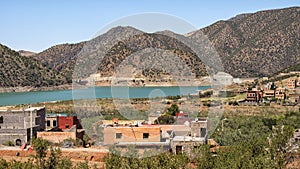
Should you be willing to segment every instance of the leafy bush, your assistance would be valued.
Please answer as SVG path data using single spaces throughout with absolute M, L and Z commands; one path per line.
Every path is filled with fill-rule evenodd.
M 159 116 L 158 119 L 157 119 L 153 122 L 156 124 L 173 124 L 175 121 L 174 117 L 169 115 L 161 115 L 163 116 Z
M 4 142 L 3 145 L 8 146 L 15 146 L 13 142 L 9 140 L 9 141 Z

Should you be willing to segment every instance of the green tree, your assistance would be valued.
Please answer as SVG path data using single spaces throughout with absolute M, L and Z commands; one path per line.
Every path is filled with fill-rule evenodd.
M 172 116 L 176 116 L 174 115 L 180 111 L 178 105 L 176 104 L 172 104 L 170 107 L 165 110 L 165 113 Z
M 33 139 L 32 144 L 33 142 L 34 149 L 36 152 L 35 159 L 37 160 L 37 164 L 39 168 L 45 168 L 45 160 L 46 162 L 45 157 L 46 157 L 48 148 L 50 144 L 49 142 L 40 138 L 35 138 L 37 139 Z
M 169 115 L 161 115 L 163 116 L 159 116 L 154 122 L 156 124 L 173 124 L 175 121 L 174 117 Z

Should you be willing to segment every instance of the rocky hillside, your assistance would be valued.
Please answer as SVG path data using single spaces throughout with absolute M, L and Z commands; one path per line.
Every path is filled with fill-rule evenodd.
M 225 72 L 229 73 L 236 77 L 270 76 L 279 71 L 286 68 L 300 63 L 300 40 L 300 24 L 299 20 L 300 16 L 300 7 L 293 7 L 284 9 L 270 10 L 238 15 L 226 21 L 219 21 L 209 26 L 194 32 L 188 33 L 187 38 L 194 39 L 202 32 L 210 39 L 222 60 Z M 197 76 L 205 75 L 206 70 L 203 65 L 187 47 L 181 46 L 179 41 L 174 41 L 167 37 L 154 34 L 143 33 L 136 36 L 131 37 L 123 42 L 119 42 L 114 45 L 100 64 L 100 71 L 105 76 L 111 75 L 122 61 L 131 54 L 141 49 L 147 48 L 156 48 L 172 50 L 176 53 L 190 65 Z M 75 57 L 85 44 L 83 43 L 78 44 L 66 44 L 54 46 L 35 56 L 39 60 L 56 70 L 62 71 L 69 80 L 76 59 Z M 131 32 L 135 31 L 140 33 L 140 31 L 130 27 L 117 27 L 91 41 L 96 41 L 100 39 L 112 40 L 109 38 L 120 32 Z M 157 74 L 157 72 L 151 72 L 144 71 L 144 75 Z
M 36 59 L 40 61 L 44 64 L 50 67 L 55 71 L 58 71 L 64 75 L 67 79 L 68 83 L 72 83 L 72 74 L 74 66 L 76 62 L 76 57 L 77 55 L 81 50 L 84 45 L 85 41 L 80 43 L 74 44 L 63 44 L 54 46 L 38 54 L 33 56 Z
M 0 44 L 0 58 L 1 62 L 0 71 L 0 87 L 13 87 L 28 86 L 32 87 L 51 86 L 55 86 L 63 84 L 67 82 L 65 77 L 60 75 L 58 72 L 54 71 L 50 68 L 40 62 L 36 60 L 25 56 L 21 56 L 17 51 L 12 50 L 5 46 Z
M 120 64 L 130 64 L 133 68 L 139 69 L 142 76 L 152 79 L 159 78 L 165 75 L 175 74 L 179 75 L 186 72 L 181 72 L 173 73 L 177 70 L 184 69 L 185 64 L 197 78 L 198 77 L 206 75 L 206 72 L 204 64 L 202 64 L 200 59 L 192 52 L 190 48 L 183 43 L 176 39 L 162 34 L 154 34 L 142 33 L 130 37 L 118 43 L 111 48 L 102 60 L 100 64 L 99 69 L 100 73 L 104 76 L 111 76 L 116 70 Z M 146 49 L 156 49 L 151 52 L 143 51 Z M 181 59 L 175 59 L 176 57 Z M 128 29 L 133 29 L 131 28 L 125 28 Z M 168 52 L 161 52 L 166 51 Z
M 300 7 L 293 7 L 284 9 L 261 11 L 256 13 L 250 14 L 239 15 L 227 21 L 220 21 L 200 30 L 206 34 L 215 46 L 215 47 L 223 61 L 225 71 L 237 77 L 262 76 L 269 76 L 283 69 L 294 65 L 300 62 Z M 197 32 L 191 35 L 191 36 L 195 36 Z

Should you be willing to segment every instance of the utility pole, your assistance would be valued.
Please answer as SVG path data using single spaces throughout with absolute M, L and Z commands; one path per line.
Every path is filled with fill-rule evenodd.
M 33 135 L 33 125 L 32 122 L 33 124 L 33 119 L 32 110 L 30 110 L 30 143 L 32 143 Z

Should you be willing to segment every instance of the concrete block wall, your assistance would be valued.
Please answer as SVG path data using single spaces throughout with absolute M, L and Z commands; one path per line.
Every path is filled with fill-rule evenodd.
M 17 139 L 19 141 L 17 142 L 25 143 L 29 143 L 30 139 L 31 128 L 32 126 L 32 130 L 33 136 L 36 136 L 37 131 L 43 131 L 45 128 L 45 108 L 29 108 L 31 109 L 21 110 L 4 110 L 0 111 L 0 144 L 4 144 L 3 143 L 8 141 L 12 141 L 15 143 Z M 32 114 L 32 118 L 31 120 L 31 116 Z

